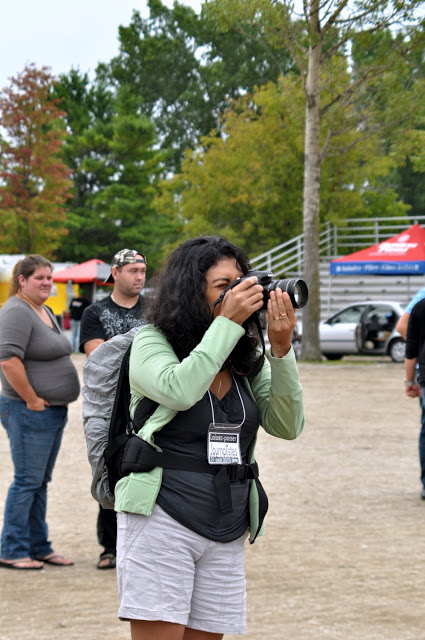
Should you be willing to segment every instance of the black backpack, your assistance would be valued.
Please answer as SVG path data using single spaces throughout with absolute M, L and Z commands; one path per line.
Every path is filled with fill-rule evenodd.
M 137 453 L 136 449 L 140 449 L 140 454 L 144 451 L 145 455 L 156 452 L 150 445 L 136 435 L 145 422 L 156 410 L 158 403 L 146 397 L 138 404 L 133 421 L 131 420 L 129 408 L 131 399 L 129 379 L 129 361 L 131 349 L 131 343 L 123 355 L 119 372 L 113 408 L 110 421 L 108 441 L 109 443 L 104 452 L 105 463 L 108 469 L 109 488 L 113 492 L 117 481 L 132 471 L 148 471 L 156 465 L 146 462 L 143 466 L 141 460 L 134 466 L 130 462 Z

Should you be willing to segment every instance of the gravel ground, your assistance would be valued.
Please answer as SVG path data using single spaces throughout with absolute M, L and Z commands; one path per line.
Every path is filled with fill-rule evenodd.
M 419 468 L 417 450 L 419 427 L 419 405 L 403 395 L 403 365 L 393 364 L 387 359 L 345 359 L 338 363 L 300 364 L 300 373 L 305 393 L 306 427 L 300 438 L 292 442 L 279 441 L 261 433 L 258 452 L 262 480 L 270 499 L 266 536 L 247 548 L 248 608 L 248 640 L 313 640 L 351 638 L 357 640 L 424 640 L 423 605 L 423 563 L 425 556 L 425 539 L 421 527 L 424 522 L 425 502 L 419 499 Z M 70 418 L 49 492 L 48 522 L 55 549 L 74 558 L 75 567 L 65 568 L 48 567 L 35 573 L 0 570 L 0 640 L 130 640 L 129 624 L 117 621 L 117 591 L 114 571 L 99 572 L 94 568 L 99 552 L 95 532 L 97 505 L 89 494 L 90 477 L 81 422 L 81 399 L 70 406 Z M 1 428 L 0 513 L 12 474 L 7 438 Z M 86 356 L 73 354 L 73 360 L 81 373 Z

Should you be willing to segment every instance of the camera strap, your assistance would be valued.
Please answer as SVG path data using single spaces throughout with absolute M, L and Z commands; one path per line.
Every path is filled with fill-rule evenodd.
M 235 286 L 240 282 L 240 279 L 237 279 L 234 281 L 224 289 L 223 290 L 218 298 L 211 305 L 211 320 L 213 320 L 214 316 L 214 310 L 217 304 L 219 304 L 223 299 L 227 292 Z
M 255 313 L 247 319 L 253 319 L 257 327 L 262 347 L 262 351 L 261 355 L 257 358 L 249 371 L 245 372 L 240 371 L 235 368 L 230 360 L 229 361 L 231 371 L 236 374 L 240 376 L 250 378 L 254 378 L 262 369 L 265 357 L 265 345 L 263 333 L 260 323 L 258 313 Z
M 265 344 L 263 332 L 260 322 L 258 313 L 257 312 L 251 315 L 254 320 L 256 324 L 260 338 L 262 349 L 262 354 L 258 357 L 253 366 L 251 370 L 246 376 L 252 378 L 256 376 L 261 370 L 263 366 L 265 355 Z

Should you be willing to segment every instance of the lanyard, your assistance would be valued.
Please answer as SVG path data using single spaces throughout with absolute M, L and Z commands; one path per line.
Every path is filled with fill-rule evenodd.
M 237 427 L 241 427 L 244 423 L 246 418 L 246 413 L 245 408 L 239 387 L 235 378 L 233 372 L 231 374 L 237 390 L 241 404 L 242 408 L 243 414 L 242 422 L 238 425 L 234 425 Z M 212 424 L 215 425 L 215 417 L 213 403 L 211 394 L 208 388 L 208 393 L 211 407 L 212 417 Z

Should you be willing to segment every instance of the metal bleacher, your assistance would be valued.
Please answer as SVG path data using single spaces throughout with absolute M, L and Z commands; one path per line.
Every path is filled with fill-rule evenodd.
M 326 222 L 321 228 L 319 245 L 320 249 L 320 266 L 321 319 L 328 317 L 341 308 L 353 302 L 368 300 L 392 300 L 406 305 L 416 292 L 425 286 L 425 275 L 410 276 L 388 275 L 344 275 L 330 276 L 329 269 L 331 260 L 377 244 L 400 233 L 416 223 L 425 226 L 425 215 L 412 218 L 393 218 L 347 219 L 341 228 Z M 252 259 L 251 263 L 254 269 L 272 271 L 276 277 L 303 277 L 304 236 L 300 235 Z

